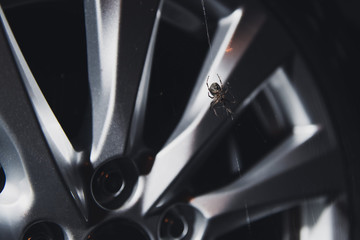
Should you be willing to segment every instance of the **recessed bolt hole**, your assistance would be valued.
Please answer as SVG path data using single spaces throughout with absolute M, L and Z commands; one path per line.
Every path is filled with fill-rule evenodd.
M 187 232 L 187 225 L 184 218 L 180 216 L 179 216 L 174 213 L 170 211 L 163 218 L 160 230 L 160 234 L 162 238 L 171 239 L 182 239 L 186 236 Z
M 122 188 L 124 184 L 122 174 L 119 172 L 106 172 L 102 171 L 100 175 L 100 179 L 99 180 L 101 181 L 102 187 L 105 192 L 105 193 L 112 194 L 116 195 Z
M 28 228 L 24 235 L 23 240 L 30 240 L 28 239 L 35 240 L 64 240 L 64 235 L 62 230 L 57 224 L 49 222 L 39 222 L 34 224 Z
M 175 238 L 181 237 L 182 234 L 184 230 L 184 226 L 185 227 L 183 222 L 180 218 L 176 218 L 171 221 L 170 222 L 170 231 L 169 231 L 171 236 Z
M 5 180 L 6 182 L 5 173 L 1 165 L 0 166 L 0 193 L 2 192 L 5 186 Z
M 101 206 L 107 209 L 116 209 L 126 202 L 127 199 L 129 198 L 136 183 L 138 175 L 134 163 L 127 159 L 114 159 L 105 163 L 96 170 L 92 178 L 91 189 L 94 200 Z

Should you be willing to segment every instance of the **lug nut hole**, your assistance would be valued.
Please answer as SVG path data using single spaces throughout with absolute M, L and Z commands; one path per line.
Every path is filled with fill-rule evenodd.
M 103 190 L 105 194 L 114 195 L 114 196 L 120 193 L 124 186 L 124 181 L 121 173 L 119 172 L 106 172 L 102 171 L 100 175 L 98 180 L 100 183 Z
M 29 227 L 26 231 L 23 237 L 23 240 L 30 240 L 28 239 L 35 240 L 64 240 L 64 234 L 61 228 L 57 224 L 50 222 L 37 222 Z
M 115 209 L 121 207 L 124 202 L 129 198 L 137 181 L 138 175 L 137 171 L 133 163 L 127 159 L 114 159 L 107 162 L 98 168 L 94 173 L 92 178 L 91 189 L 94 200 L 102 207 L 106 209 Z
M 164 216 L 160 229 L 160 234 L 161 238 L 166 239 L 183 239 L 186 235 L 188 231 L 188 226 L 187 228 L 186 220 L 182 217 L 170 211 Z

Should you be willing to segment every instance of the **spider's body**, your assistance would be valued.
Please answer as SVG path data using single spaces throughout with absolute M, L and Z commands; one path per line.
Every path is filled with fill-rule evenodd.
M 220 104 L 223 106 L 226 111 L 226 112 L 232 116 L 232 112 L 231 109 L 226 106 L 226 103 L 230 103 L 231 102 L 227 99 L 226 98 L 226 93 L 228 92 L 228 88 L 224 87 L 224 86 L 219 75 L 217 75 L 220 82 L 220 84 L 219 84 L 215 82 L 210 85 L 210 88 L 208 84 L 209 77 L 207 78 L 207 82 L 206 82 L 208 90 L 208 96 L 213 100 L 210 105 L 214 112 L 217 117 L 218 115 L 215 109 L 215 105 Z
M 222 89 L 222 87 L 217 83 L 212 83 L 209 89 L 209 86 L 208 89 L 212 96 L 215 96 L 221 93 Z

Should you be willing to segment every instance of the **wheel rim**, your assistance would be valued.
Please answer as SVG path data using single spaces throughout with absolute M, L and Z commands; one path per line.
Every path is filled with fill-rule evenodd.
M 339 147 L 323 103 L 311 75 L 294 44 L 281 27 L 259 3 L 247 2 L 237 4 L 210 2 L 207 5 L 212 46 L 207 55 L 204 48 L 194 59 L 199 68 L 198 72 L 185 69 L 175 78 L 176 73 L 164 70 L 162 64 L 169 62 L 162 54 L 177 47 L 167 43 L 166 31 L 171 27 L 185 35 L 200 37 L 199 30 L 203 30 L 201 5 L 197 6 L 189 2 L 180 4 L 173 1 L 153 1 L 144 3 L 105 1 L 84 1 L 90 107 L 87 134 L 83 135 L 81 144 L 76 144 L 70 139 L 42 93 L 14 37 L 3 12 L 1 16 L 3 25 L 0 43 L 2 65 L 10 70 L 1 72 L 1 103 L 0 117 L 1 161 L 4 190 L 0 192 L 1 232 L 10 239 L 18 239 L 36 223 L 46 229 L 63 229 L 65 239 L 101 239 L 97 229 L 107 229 L 112 219 L 120 219 L 113 226 L 132 226 L 155 239 L 205 239 L 214 238 L 264 217 L 299 206 L 303 216 L 301 226 L 305 226 L 309 205 L 325 209 L 330 205 L 322 199 L 336 199 L 344 193 L 345 185 Z M 234 120 L 222 108 L 217 118 L 209 107 L 211 100 L 207 95 L 206 80 L 215 81 L 217 73 L 227 85 L 237 101 L 230 105 Z M 168 96 L 170 87 L 165 86 L 167 76 L 176 87 L 175 91 L 182 99 L 172 114 L 167 113 L 166 99 L 175 100 Z M 169 125 L 156 125 L 160 118 L 170 115 Z M 105 185 L 106 192 L 94 190 Z M 304 232 L 301 239 L 310 239 Z M 201 173 L 203 169 L 214 176 Z M 187 79 L 179 83 L 181 77 Z M 164 107 L 158 107 L 160 101 Z

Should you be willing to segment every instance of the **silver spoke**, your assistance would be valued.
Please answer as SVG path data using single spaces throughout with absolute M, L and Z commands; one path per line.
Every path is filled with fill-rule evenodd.
M 190 101 L 191 103 L 194 98 L 198 98 L 195 103 L 190 105 L 186 108 L 184 116 L 167 142 L 165 147 L 157 154 L 155 163 L 150 174 L 147 178 L 147 183 L 144 194 L 144 202 L 143 211 L 147 213 L 155 203 L 185 166 L 201 145 L 203 140 L 196 141 L 195 135 L 198 128 L 202 121 L 202 117 L 207 113 L 209 102 L 206 93 L 203 95 L 197 95 L 199 89 L 205 90 L 204 87 L 205 82 L 202 79 L 207 79 L 201 74 L 199 78 L 202 78 L 196 85 Z M 232 15 L 224 20 L 222 25 L 215 38 L 215 42 L 213 46 L 213 53 L 209 54 L 207 62 L 213 62 L 212 54 L 218 53 L 221 48 L 223 53 L 224 52 L 236 27 L 240 20 L 241 14 L 241 10 L 236 10 Z M 215 58 L 219 61 L 224 55 L 219 53 Z M 202 114 L 198 114 L 200 110 Z M 226 36 L 224 40 L 224 35 Z M 206 66 L 210 64 L 205 64 Z
M 113 136 L 110 132 L 116 130 L 116 125 L 112 124 L 115 104 L 117 68 L 117 60 L 119 36 L 120 10 L 120 1 L 110 1 L 106 2 L 94 1 L 85 1 L 85 11 L 88 57 L 89 80 L 91 92 L 93 115 L 93 138 L 91 156 L 92 163 L 106 150 L 102 148 L 121 147 L 121 145 L 115 146 L 105 142 L 108 135 Z M 112 151 L 119 153 L 121 149 Z
M 161 1 L 157 13 L 149 45 L 140 82 L 139 87 L 137 94 L 134 111 L 131 124 L 129 140 L 129 145 L 128 147 L 130 152 L 135 150 L 141 148 L 143 141 L 143 133 L 145 117 L 146 106 L 150 81 L 151 71 L 154 52 L 158 29 L 160 20 L 163 1 Z
M 211 100 L 207 95 L 206 78 L 212 73 L 219 73 L 224 83 L 233 75 L 242 80 L 234 79 L 231 83 L 231 91 L 237 97 L 235 106 L 234 115 L 238 115 L 263 87 L 263 82 L 285 57 L 292 52 L 292 48 L 287 39 L 280 41 L 271 41 L 264 44 L 256 45 L 259 40 L 257 36 L 267 34 L 276 38 L 269 29 L 273 29 L 272 23 L 264 24 L 266 16 L 252 19 L 244 13 L 242 9 L 237 9 L 227 17 L 220 20 L 218 29 L 215 35 L 211 53 L 209 53 L 195 86 L 183 116 L 162 150 L 157 154 L 154 165 L 147 179 L 143 203 L 143 213 L 149 212 L 166 194 L 183 172 L 184 168 L 189 167 L 193 163 L 199 164 L 203 154 L 213 146 L 229 128 L 233 122 L 230 117 L 217 118 L 209 108 Z M 266 66 L 260 75 L 255 67 L 246 70 L 247 65 L 242 65 L 242 61 L 254 65 Z M 258 59 L 253 58 L 252 53 L 258 54 L 262 50 L 267 51 L 267 55 Z M 256 12 L 261 15 L 262 11 L 255 6 L 249 6 L 248 13 Z M 228 46 L 234 49 L 229 53 L 225 53 Z M 229 63 L 236 62 L 239 66 Z
M 84 218 L 88 217 L 82 198 L 81 188 L 75 189 L 79 186 L 71 174 L 74 172 L 71 164 L 75 164 L 77 153 L 73 150 L 65 135 L 38 88 L 12 34 L 3 12 L 0 7 L 0 63 L 7 71 L 0 71 L 0 163 L 4 170 L 6 177 L 5 187 L 0 194 L 0 226 L 1 238 L 8 239 L 21 239 L 28 224 L 43 219 L 77 226 L 78 230 L 83 229 Z M 73 214 L 63 214 L 65 209 Z
M 149 69 L 143 69 L 149 43 L 153 29 L 154 21 L 158 5 L 158 0 L 148 1 L 144 4 L 132 1 L 115 1 L 85 0 L 85 7 L 86 30 L 87 40 L 89 79 L 91 92 L 92 112 L 92 145 L 90 159 L 95 168 L 102 162 L 110 158 L 122 156 L 124 153 L 128 135 L 130 122 L 134 109 L 135 100 L 142 72 L 144 71 L 149 72 Z M 142 78 L 148 79 L 148 75 Z
M 208 76 L 210 79 L 209 85 L 213 81 L 218 81 L 217 74 L 221 77 L 223 84 L 227 81 L 229 76 L 234 70 L 236 63 L 241 59 L 255 36 L 261 27 L 266 17 L 263 12 L 260 11 L 261 17 L 254 19 L 247 19 L 248 15 L 244 14 L 244 9 L 239 8 L 227 17 L 222 18 L 219 22 L 212 46 L 204 63 L 195 85 L 187 107 L 180 122 L 168 141 L 169 143 L 171 141 L 180 134 L 197 118 L 202 119 L 207 113 L 211 100 L 207 95 L 208 90 L 206 84 Z M 259 9 L 250 8 L 249 11 L 259 11 Z M 232 49 L 231 51 L 227 52 L 228 47 Z M 246 24 L 241 24 L 244 20 Z
M 6 20 L 4 13 L 1 10 L 1 19 L 5 28 L 6 33 L 8 37 L 11 47 L 22 78 L 38 119 L 52 151 L 55 156 L 60 160 L 59 163 L 61 166 L 76 163 L 77 155 L 66 135 L 60 125 L 43 95 L 26 62 L 24 58 L 13 34 Z
M 295 126 L 291 135 L 243 176 L 228 186 L 213 192 L 194 198 L 190 204 L 196 208 L 208 219 L 210 226 L 218 226 L 215 228 L 211 228 L 207 234 L 211 235 L 216 234 L 220 234 L 228 230 L 240 225 L 249 223 L 253 220 L 284 209 L 294 203 L 308 197 L 318 196 L 344 191 L 344 182 L 338 180 L 342 178 L 342 172 L 339 170 L 340 164 L 338 160 L 340 156 L 332 144 L 328 139 L 326 132 L 320 126 L 314 125 L 306 125 L 304 126 Z M 226 228 L 219 228 L 218 222 L 228 223 Z M 323 170 L 321 174 L 318 173 L 319 166 L 327 166 Z
M 43 133 L 60 171 L 69 189 L 84 217 L 87 218 L 88 214 L 86 209 L 83 189 L 75 169 L 74 166 L 80 162 L 81 154 L 75 151 L 65 133 L 56 118 L 42 93 L 27 64 L 24 58 L 2 10 L 0 10 L 1 19 L 13 53 L 14 58 L 18 68 L 26 90 L 28 94 L 33 108 Z

